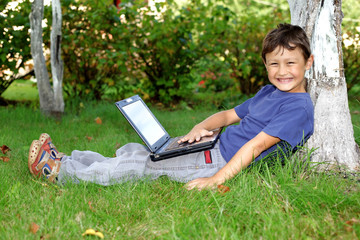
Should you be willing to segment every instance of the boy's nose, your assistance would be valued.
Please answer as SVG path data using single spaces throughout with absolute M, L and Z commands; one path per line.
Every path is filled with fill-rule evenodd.
M 278 74 L 281 75 L 286 75 L 287 74 L 287 70 L 286 66 L 282 65 L 279 66 Z

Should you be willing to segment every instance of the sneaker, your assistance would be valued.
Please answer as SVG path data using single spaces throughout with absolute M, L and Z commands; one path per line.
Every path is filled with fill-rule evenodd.
M 52 142 L 51 137 L 46 133 L 42 133 L 39 138 L 40 144 L 45 151 L 50 154 L 50 156 L 53 160 L 57 161 L 61 161 L 61 160 L 64 155 L 63 153 L 59 152 L 58 151 L 55 146 Z
M 49 181 L 54 182 L 57 178 L 60 168 L 61 164 L 61 160 L 64 155 L 63 153 L 59 153 L 54 145 L 52 144 L 50 136 L 46 134 L 40 136 L 40 140 L 34 140 L 31 145 L 29 151 L 28 162 L 28 166 L 30 171 L 32 175 L 38 178 L 42 176 L 49 180 Z

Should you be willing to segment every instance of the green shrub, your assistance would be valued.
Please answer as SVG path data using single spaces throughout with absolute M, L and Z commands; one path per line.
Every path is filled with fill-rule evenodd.
M 343 56 L 345 75 L 347 83 L 347 87 L 350 92 L 354 87 L 359 85 L 360 81 L 360 57 L 359 59 L 360 53 L 360 24 L 352 22 L 347 23 L 349 24 L 343 25 L 342 31 L 344 35 L 344 38 L 342 43 L 343 47 Z
M 233 18 L 231 22 L 224 30 L 223 38 L 218 40 L 217 52 L 217 56 L 223 58 L 226 63 L 230 66 L 231 72 L 231 76 L 237 81 L 240 92 L 244 94 L 249 95 L 257 92 L 261 86 L 268 82 L 265 66 L 262 61 L 261 54 L 262 42 L 267 32 L 276 27 L 277 24 L 288 21 L 287 12 L 279 8 L 268 7 L 262 11 L 258 9 L 249 7 L 246 11 L 233 15 Z M 268 18 L 269 12 L 275 17 L 277 18 Z
M 258 91 L 261 86 L 267 83 L 267 75 L 261 59 L 261 47 L 263 38 L 267 32 L 281 22 L 290 22 L 290 15 L 287 4 L 268 4 L 246 0 L 233 2 L 229 0 L 215 1 L 204 1 L 198 0 L 188 1 L 184 6 L 178 6 L 174 0 L 170 0 L 156 5 L 157 12 L 167 9 L 159 15 L 154 15 L 147 5 L 146 1 L 122 1 L 120 10 L 116 9 L 109 0 L 92 0 L 86 1 L 62 0 L 63 22 L 62 57 L 64 61 L 64 72 L 63 89 L 68 99 L 80 98 L 93 99 L 119 99 L 135 94 L 140 94 L 148 101 L 159 102 L 169 105 L 180 103 L 184 106 L 194 104 L 201 99 L 220 107 L 236 98 L 241 94 L 250 95 Z M 8 31 L 0 31 L 0 71 L 8 68 L 15 72 L 26 60 L 31 58 L 28 32 L 29 26 L 30 1 L 21 2 L 18 7 L 6 16 L 0 15 L 0 26 Z M 342 31 L 358 41 L 344 48 L 344 66 L 349 89 L 357 89 L 359 84 L 359 38 L 355 30 L 356 24 L 344 24 Z M 50 45 L 51 9 L 45 6 L 45 18 L 49 20 L 47 26 L 43 29 L 44 43 L 47 49 Z M 14 61 L 8 61 L 8 56 L 22 58 L 21 65 L 16 65 Z M 25 26 L 19 30 L 11 26 Z M 1 6 L 5 5 L 10 1 L 5 1 Z
M 68 96 L 74 96 L 97 100 L 111 96 L 117 97 L 126 95 L 126 92 L 132 91 L 132 87 L 134 83 L 134 78 L 129 78 L 127 69 L 124 63 L 126 60 L 126 49 L 120 43 L 124 41 L 120 28 L 117 27 L 120 23 L 115 7 L 107 5 L 107 2 L 103 1 L 90 0 L 85 2 L 81 2 L 73 0 L 66 0 L 62 2 L 63 16 L 63 27 L 62 32 L 63 36 L 62 47 L 63 50 L 62 55 L 65 67 L 64 74 L 64 90 Z
M 14 79 L 20 68 L 24 67 L 24 63 L 32 58 L 30 50 L 30 43 L 29 30 L 30 28 L 29 15 L 31 8 L 30 2 L 26 1 L 18 3 L 15 8 L 8 8 L 7 6 L 12 1 L 8 0 L 3 1 L 1 0 L 0 3 L 0 23 L 0 89 L 0 95 L 4 92 Z M 10 70 L 13 74 L 5 74 L 4 70 Z
M 197 62 L 205 56 L 211 53 L 211 49 L 213 46 L 213 40 L 221 37 L 220 32 L 213 31 L 219 22 L 228 22 L 220 12 L 220 6 L 210 3 L 202 4 L 200 0 L 195 0 L 183 7 L 178 7 L 174 1 L 168 1 L 165 3 L 160 3 L 156 5 L 158 13 L 163 9 L 167 8 L 161 15 L 154 17 L 149 9 L 141 5 L 134 5 L 130 7 L 124 2 L 120 13 L 124 18 L 124 24 L 127 38 L 124 42 L 129 50 L 128 61 L 129 59 L 130 69 L 140 69 L 144 74 L 141 83 L 142 91 L 154 101 L 159 101 L 166 104 L 172 102 L 178 102 L 191 96 L 196 85 L 196 80 L 191 73 Z

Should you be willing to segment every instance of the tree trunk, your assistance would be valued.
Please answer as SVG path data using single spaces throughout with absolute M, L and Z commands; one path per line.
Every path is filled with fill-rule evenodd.
M 63 69 L 63 62 L 61 58 L 61 43 L 62 35 L 61 31 L 62 25 L 62 18 L 60 0 L 52 0 L 52 19 L 51 42 L 51 64 L 53 84 L 54 94 L 55 105 L 54 111 L 62 113 L 64 110 L 64 103 L 62 91 Z
M 50 84 L 48 72 L 46 67 L 45 60 L 43 52 L 42 24 L 44 8 L 43 0 L 34 0 L 32 6 L 32 10 L 30 14 L 31 40 L 31 53 L 33 58 L 34 64 L 35 75 L 37 80 L 38 92 L 39 90 L 40 109 L 46 114 L 51 114 L 54 108 L 54 97 L 52 89 Z
M 41 111 L 48 115 L 54 115 L 58 117 L 62 113 L 64 112 L 64 104 L 62 92 L 63 67 L 63 63 L 61 59 L 61 24 L 62 20 L 60 0 L 53 0 L 52 2 L 53 24 L 51 34 L 51 65 L 53 81 L 53 90 L 51 86 L 48 72 L 46 66 L 45 59 L 43 51 L 42 24 L 44 9 L 44 5 L 43 0 L 34 0 L 32 6 L 32 10 L 30 14 L 31 38 L 31 53 L 33 58 L 35 74 L 39 93 L 40 107 Z
M 315 130 L 313 135 L 308 142 L 308 147 L 316 150 L 312 156 L 312 162 L 321 163 L 318 170 L 327 170 L 336 169 L 341 171 L 345 170 L 356 171 L 360 169 L 360 153 L 359 148 L 355 141 L 353 128 L 348 103 L 346 82 L 343 65 L 341 40 L 341 23 L 342 19 L 341 4 L 341 0 L 288 0 L 290 7 L 292 24 L 298 25 L 304 28 L 310 39 L 312 51 L 315 59 L 314 64 L 308 74 L 308 89 L 315 107 Z

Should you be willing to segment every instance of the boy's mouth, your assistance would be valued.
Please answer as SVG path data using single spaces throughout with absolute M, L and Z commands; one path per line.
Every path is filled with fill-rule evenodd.
M 278 81 L 281 83 L 289 83 L 294 79 L 290 78 L 277 78 L 277 82 Z

